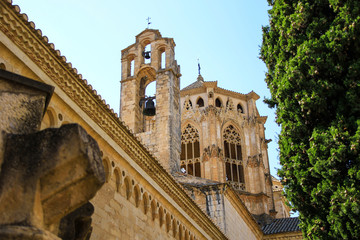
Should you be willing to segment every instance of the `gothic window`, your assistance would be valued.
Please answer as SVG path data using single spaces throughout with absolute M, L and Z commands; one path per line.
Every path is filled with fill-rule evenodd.
M 204 105 L 204 100 L 200 97 L 197 101 L 198 108 L 199 107 L 203 107 Z
M 222 105 L 221 100 L 218 98 L 216 98 L 215 103 L 216 108 L 217 107 L 221 107 Z
M 238 112 L 243 113 L 243 109 L 240 103 L 239 105 L 238 103 L 237 108 Z
M 182 133 L 181 140 L 181 154 L 180 158 L 181 162 L 181 171 L 190 175 L 201 177 L 200 158 L 200 153 L 199 134 L 197 129 L 195 128 L 190 124 L 188 124 Z
M 242 157 L 241 140 L 240 136 L 237 130 L 230 124 L 224 131 L 223 135 L 224 147 L 225 166 L 226 174 L 226 180 L 232 182 L 236 188 L 241 190 L 245 190 L 244 179 L 244 173 Z

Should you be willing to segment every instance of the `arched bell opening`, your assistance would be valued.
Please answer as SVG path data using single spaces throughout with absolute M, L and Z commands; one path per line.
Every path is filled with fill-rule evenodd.
M 142 55 L 144 59 L 144 63 L 146 64 L 150 64 L 151 62 L 151 46 L 150 41 L 148 44 L 146 41 L 145 45 L 146 44 L 142 53 Z
M 156 71 L 151 67 L 146 67 L 139 71 L 138 78 L 140 79 L 139 94 L 139 99 L 140 113 L 139 111 L 141 121 L 140 125 L 139 132 L 147 132 L 153 130 L 155 125 L 156 105 L 156 81 L 155 77 Z

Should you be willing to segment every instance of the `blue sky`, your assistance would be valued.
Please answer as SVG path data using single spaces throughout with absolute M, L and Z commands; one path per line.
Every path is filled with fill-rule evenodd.
M 136 35 L 147 27 L 147 17 L 151 18 L 151 28 L 159 30 L 163 37 L 172 37 L 176 43 L 175 56 L 181 68 L 181 88 L 185 87 L 196 80 L 198 72 L 196 59 L 200 59 L 201 73 L 205 81 L 218 81 L 218 86 L 223 88 L 242 93 L 247 93 L 254 90 L 261 98 L 256 102 L 261 116 L 269 116 L 266 125 L 266 137 L 273 140 L 269 145 L 269 155 L 272 175 L 276 174 L 275 168 L 279 168 L 278 162 L 277 139 L 280 129 L 276 124 L 274 111 L 266 106 L 262 101 L 266 97 L 271 97 L 264 80 L 266 69 L 265 64 L 258 58 L 262 39 L 261 26 L 268 25 L 267 0 L 226 0 L 222 1 L 206 0 L 184 1 L 167 0 L 156 0 L 148 1 L 138 0 L 128 1 L 110 0 L 106 1 L 84 0 L 13 0 L 14 4 L 20 5 L 21 12 L 28 14 L 29 20 L 35 23 L 56 47 L 97 91 L 117 113 L 119 109 L 121 69 L 121 50 L 134 43 Z

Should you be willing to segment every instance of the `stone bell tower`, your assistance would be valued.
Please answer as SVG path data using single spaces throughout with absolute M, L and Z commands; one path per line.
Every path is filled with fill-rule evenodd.
M 179 171 L 181 142 L 180 129 L 180 111 L 179 107 L 180 97 L 180 67 L 174 57 L 174 50 L 175 44 L 173 38 L 163 38 L 158 30 L 147 29 L 136 36 L 136 42 L 123 50 L 122 51 L 122 67 L 121 92 L 120 115 L 122 119 L 154 154 L 160 161 L 165 168 L 172 173 Z M 151 100 L 153 96 L 145 96 L 145 91 L 147 86 L 156 80 L 156 93 L 153 100 L 156 102 L 155 109 L 151 109 L 152 114 L 143 110 L 151 104 Z

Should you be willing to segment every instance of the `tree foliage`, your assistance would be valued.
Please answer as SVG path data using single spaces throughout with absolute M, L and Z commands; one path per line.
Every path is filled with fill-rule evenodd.
M 360 239 L 360 0 L 267 0 L 272 8 L 269 10 L 270 26 L 263 27 L 263 41 L 261 49 L 261 57 L 267 66 L 266 82 L 271 92 L 272 97 L 266 100 L 270 107 L 276 107 L 277 121 L 281 126 L 281 132 L 279 137 L 280 161 L 282 168 L 278 173 L 285 187 L 287 197 L 300 214 L 301 226 L 305 238 L 313 239 Z

